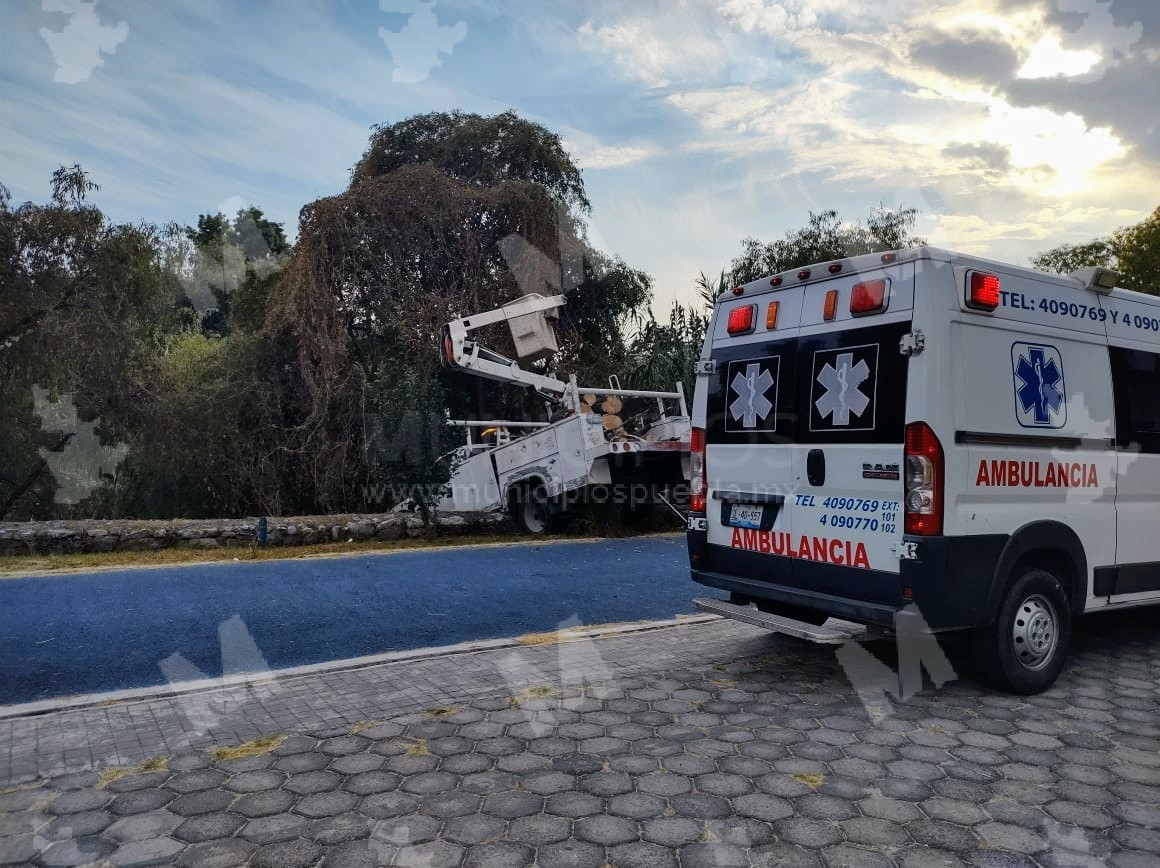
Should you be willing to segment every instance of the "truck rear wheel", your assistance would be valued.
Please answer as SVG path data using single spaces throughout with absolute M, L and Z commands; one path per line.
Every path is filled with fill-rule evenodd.
M 512 514 L 522 532 L 532 535 L 540 535 L 552 532 L 558 523 L 545 487 L 540 484 L 520 488 L 513 497 Z
M 1071 633 L 1071 614 L 1068 599 L 1061 582 L 1052 572 L 1039 567 L 1031 567 L 1018 575 L 1006 594 L 994 623 L 981 632 L 982 657 L 985 662 L 988 676 L 1000 688 L 1027 695 L 1041 692 L 1053 684 L 1063 667 L 1070 647 Z

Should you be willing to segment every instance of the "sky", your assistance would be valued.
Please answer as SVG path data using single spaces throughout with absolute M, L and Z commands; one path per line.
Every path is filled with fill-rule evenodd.
M 654 275 L 657 310 L 695 299 L 695 278 L 726 266 L 747 236 L 770 240 L 805 223 L 811 210 L 836 209 L 846 220 L 864 219 L 874 207 L 917 207 L 920 234 L 940 246 L 1018 263 L 1057 243 L 1081 241 L 1138 221 L 1160 205 L 1160 144 L 1156 93 L 1160 92 L 1160 2 L 1149 0 L 549 0 L 248 0 L 172 0 L 156 4 L 136 0 L 5 0 L 0 6 L 0 176 L 17 201 L 46 199 L 53 168 L 79 161 L 103 189 L 92 198 L 113 220 L 194 223 L 198 214 L 255 203 L 295 235 L 301 206 L 344 189 L 374 126 L 432 110 L 514 111 L 559 133 L 583 173 L 593 208 L 589 237 L 601 248 Z

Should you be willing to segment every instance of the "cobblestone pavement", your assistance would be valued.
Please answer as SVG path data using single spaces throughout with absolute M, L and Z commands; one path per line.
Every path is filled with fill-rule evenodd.
M 364 722 L 330 721 L 231 750 L 183 750 L 144 768 L 79 772 L 28 782 L 0 794 L 0 864 L 72 865 L 439 866 L 829 866 L 1160 866 L 1160 640 L 1151 638 L 1147 621 L 1094 623 L 1079 639 L 1074 662 L 1055 688 L 1036 698 L 998 695 L 967 679 L 894 703 L 892 714 L 869 716 L 837 664 L 834 652 L 719 622 L 594 641 L 493 652 L 488 665 L 527 686 L 498 695 L 458 699 Z M 429 660 L 400 669 L 433 681 L 470 660 Z M 671 666 L 680 653 L 700 659 Z

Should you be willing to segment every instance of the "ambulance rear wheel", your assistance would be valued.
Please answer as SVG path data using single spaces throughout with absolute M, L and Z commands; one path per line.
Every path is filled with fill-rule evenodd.
M 1051 686 L 1063 668 L 1070 646 L 1072 628 L 1070 606 L 1062 584 L 1052 572 L 1039 567 L 1031 567 L 1019 574 L 1009 588 L 994 623 L 982 632 L 982 653 L 990 679 L 1000 688 L 1026 695 L 1039 693 Z

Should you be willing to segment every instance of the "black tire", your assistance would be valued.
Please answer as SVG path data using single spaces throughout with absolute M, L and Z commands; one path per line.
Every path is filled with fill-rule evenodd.
M 1064 666 L 1071 642 L 1072 622 L 1069 602 L 1062 583 L 1051 571 L 1037 567 L 1031 567 L 1020 573 L 1011 584 L 1001 604 L 994 623 L 980 632 L 980 655 L 987 676 L 997 687 L 1019 694 L 1028 695 L 1040 693 L 1052 685 Z
M 559 523 L 546 489 L 541 483 L 533 486 L 524 486 L 517 490 L 513 497 L 511 507 L 512 515 L 521 531 L 530 535 L 542 535 L 554 532 Z

